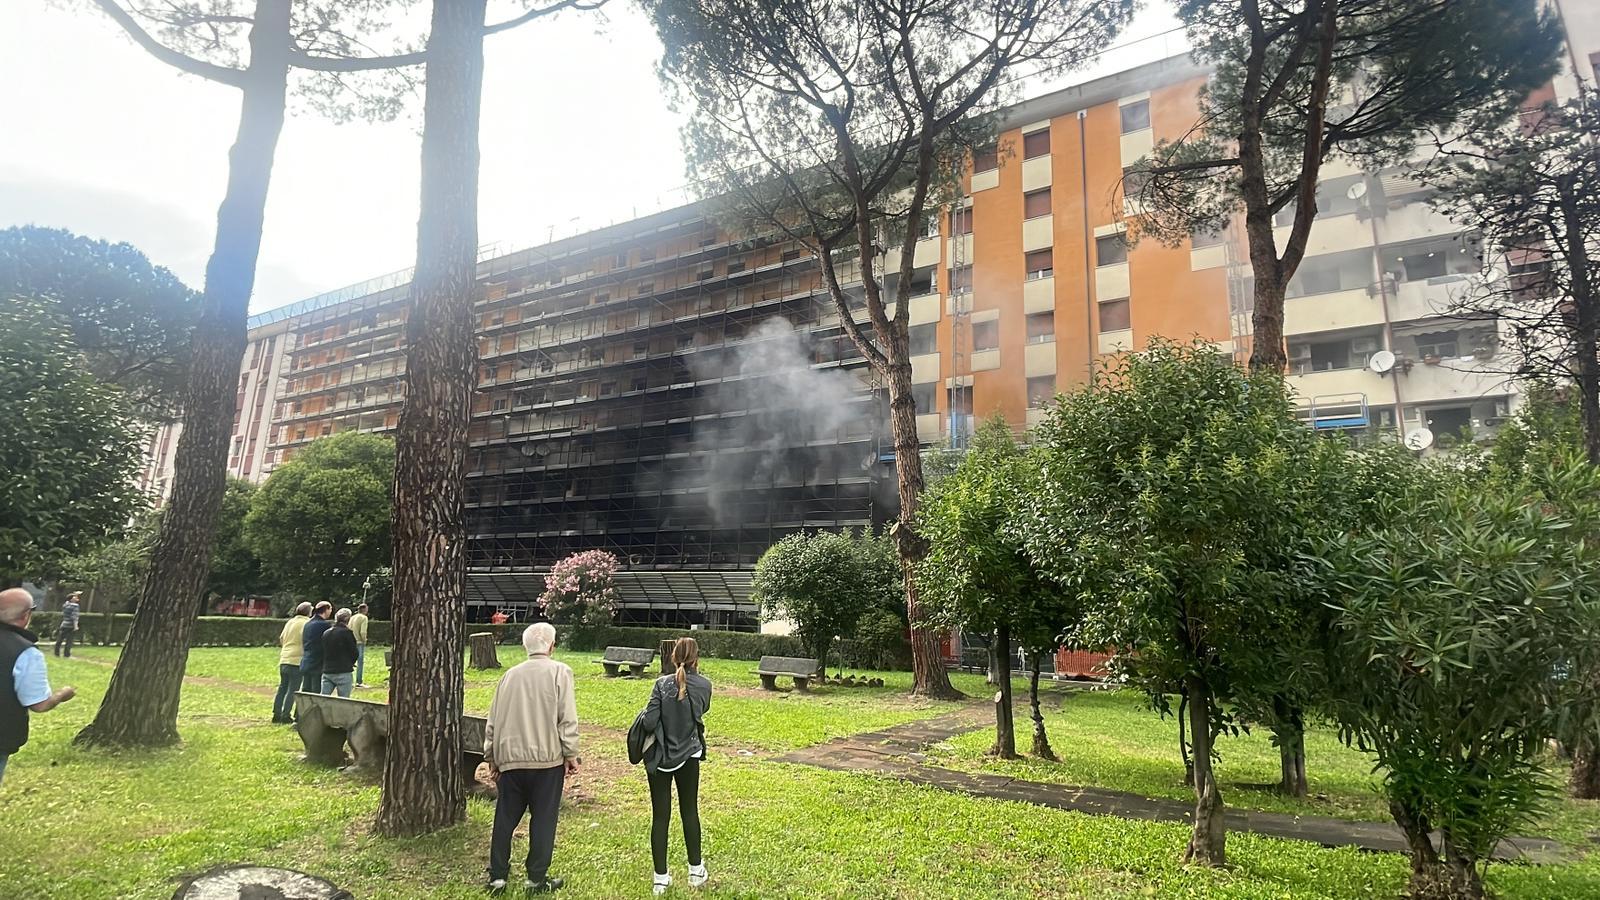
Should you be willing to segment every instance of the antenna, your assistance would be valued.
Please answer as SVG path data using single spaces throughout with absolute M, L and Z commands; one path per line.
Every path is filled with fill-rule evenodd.
M 1368 361 L 1368 368 L 1372 371 L 1379 374 L 1385 374 L 1391 371 L 1397 363 L 1397 357 L 1393 352 L 1385 349 L 1372 353 Z
M 1417 427 L 1407 432 L 1404 441 L 1406 448 L 1419 452 L 1428 449 L 1434 442 L 1434 436 L 1431 430 L 1426 427 Z

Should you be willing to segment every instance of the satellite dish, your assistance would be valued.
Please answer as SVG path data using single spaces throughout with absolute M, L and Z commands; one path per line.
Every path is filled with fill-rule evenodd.
M 1406 447 L 1415 451 L 1425 450 L 1433 444 L 1434 436 L 1431 430 L 1425 427 L 1417 427 L 1407 432 L 1404 442 Z
M 1397 360 L 1396 355 L 1390 350 L 1378 350 L 1369 356 L 1368 368 L 1375 373 L 1384 374 L 1392 370 Z
M 1366 195 L 1368 188 L 1365 180 L 1361 180 L 1354 183 L 1347 189 L 1346 194 L 1349 200 L 1358 200 Z

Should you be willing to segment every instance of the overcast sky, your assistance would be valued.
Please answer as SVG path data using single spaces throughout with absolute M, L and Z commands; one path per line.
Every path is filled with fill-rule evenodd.
M 0 180 L 0 226 L 31 223 L 65 228 L 95 237 L 130 242 L 199 288 L 225 183 L 227 152 L 238 119 L 237 91 L 175 72 L 134 47 L 104 15 L 38 0 L 0 0 Z M 603 22 L 581 15 L 535 24 L 488 38 L 481 140 L 480 239 L 516 248 L 627 219 L 688 200 L 676 115 L 664 105 L 654 69 L 660 43 L 634 6 L 613 1 Z M 410 265 L 414 253 L 420 113 L 395 123 L 334 125 L 307 112 L 289 118 L 277 151 L 252 311 L 264 310 Z M 1183 40 L 1163 0 L 1154 0 L 1114 49 L 1072 82 L 1182 52 Z

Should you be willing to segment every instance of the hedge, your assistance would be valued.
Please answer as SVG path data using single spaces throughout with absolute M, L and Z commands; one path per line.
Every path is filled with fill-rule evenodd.
M 198 618 L 191 646 L 242 647 L 276 646 L 286 619 L 277 618 L 235 616 L 204 616 Z M 125 641 L 133 616 L 127 613 L 117 613 L 109 623 L 106 614 L 91 613 L 80 616 L 79 643 L 120 644 Z M 43 641 L 52 641 L 60 618 L 60 612 L 35 612 L 29 627 Z M 391 622 L 371 620 L 368 629 L 369 644 L 386 645 L 391 644 Z M 507 629 L 515 626 L 472 623 L 465 627 L 466 634 L 488 631 L 500 636 Z
M 599 651 L 610 645 L 657 649 L 661 641 L 690 635 L 697 641 L 702 656 L 713 658 L 756 660 L 765 655 L 796 657 L 805 656 L 805 650 L 794 636 L 713 630 L 690 630 L 638 627 L 606 626 L 581 626 L 569 628 L 558 626 L 558 644 L 577 651 Z M 861 649 L 852 641 L 841 641 L 838 646 L 845 666 L 856 668 L 877 668 L 886 661 Z M 909 659 L 894 659 L 895 667 L 909 669 Z M 828 660 L 829 666 L 838 666 L 841 662 L 838 654 Z
M 575 651 L 599 651 L 608 646 L 658 647 L 660 642 L 688 635 L 695 638 L 703 655 L 709 658 L 756 660 L 765 655 L 797 657 L 806 655 L 797 638 L 790 636 L 714 630 L 697 630 L 612 626 L 557 626 L 559 644 Z M 198 620 L 191 646 L 234 647 L 276 647 L 285 619 L 237 616 L 202 616 Z M 111 618 L 99 612 L 81 615 L 78 642 L 88 644 L 123 644 L 131 626 L 132 614 L 120 613 Z M 839 643 L 846 667 L 877 668 L 885 662 L 859 650 L 853 641 Z M 61 615 L 57 612 L 35 612 L 29 627 L 43 641 L 52 641 Z M 371 620 L 367 631 L 370 645 L 391 644 L 391 622 Z M 506 630 L 521 630 L 522 624 L 468 623 L 464 633 L 490 632 L 503 639 Z M 839 666 L 839 656 L 829 658 L 828 665 Z M 896 668 L 908 668 L 906 660 L 896 660 Z

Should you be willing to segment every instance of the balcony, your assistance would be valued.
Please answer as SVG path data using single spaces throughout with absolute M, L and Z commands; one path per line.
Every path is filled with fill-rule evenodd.
M 1393 292 L 1390 307 L 1391 319 L 1396 322 L 1434 318 L 1450 315 L 1453 304 L 1472 296 L 1482 288 L 1483 280 L 1481 276 L 1471 275 L 1447 275 L 1424 280 L 1390 283 Z
M 1290 298 L 1285 301 L 1285 333 L 1291 335 L 1308 334 L 1383 324 L 1383 312 L 1380 300 L 1364 289 L 1355 289 Z
M 1393 402 L 1393 388 L 1387 377 L 1363 368 L 1346 368 L 1290 375 L 1285 380 L 1297 396 L 1302 406 L 1308 406 L 1314 397 L 1363 394 L 1373 403 Z
M 1408 372 L 1400 374 L 1402 398 L 1408 404 L 1455 400 L 1471 401 L 1486 397 L 1501 396 L 1514 392 L 1514 386 L 1507 375 L 1483 370 L 1507 367 L 1507 360 L 1494 358 L 1481 360 L 1471 356 L 1447 359 L 1433 365 L 1413 361 Z

